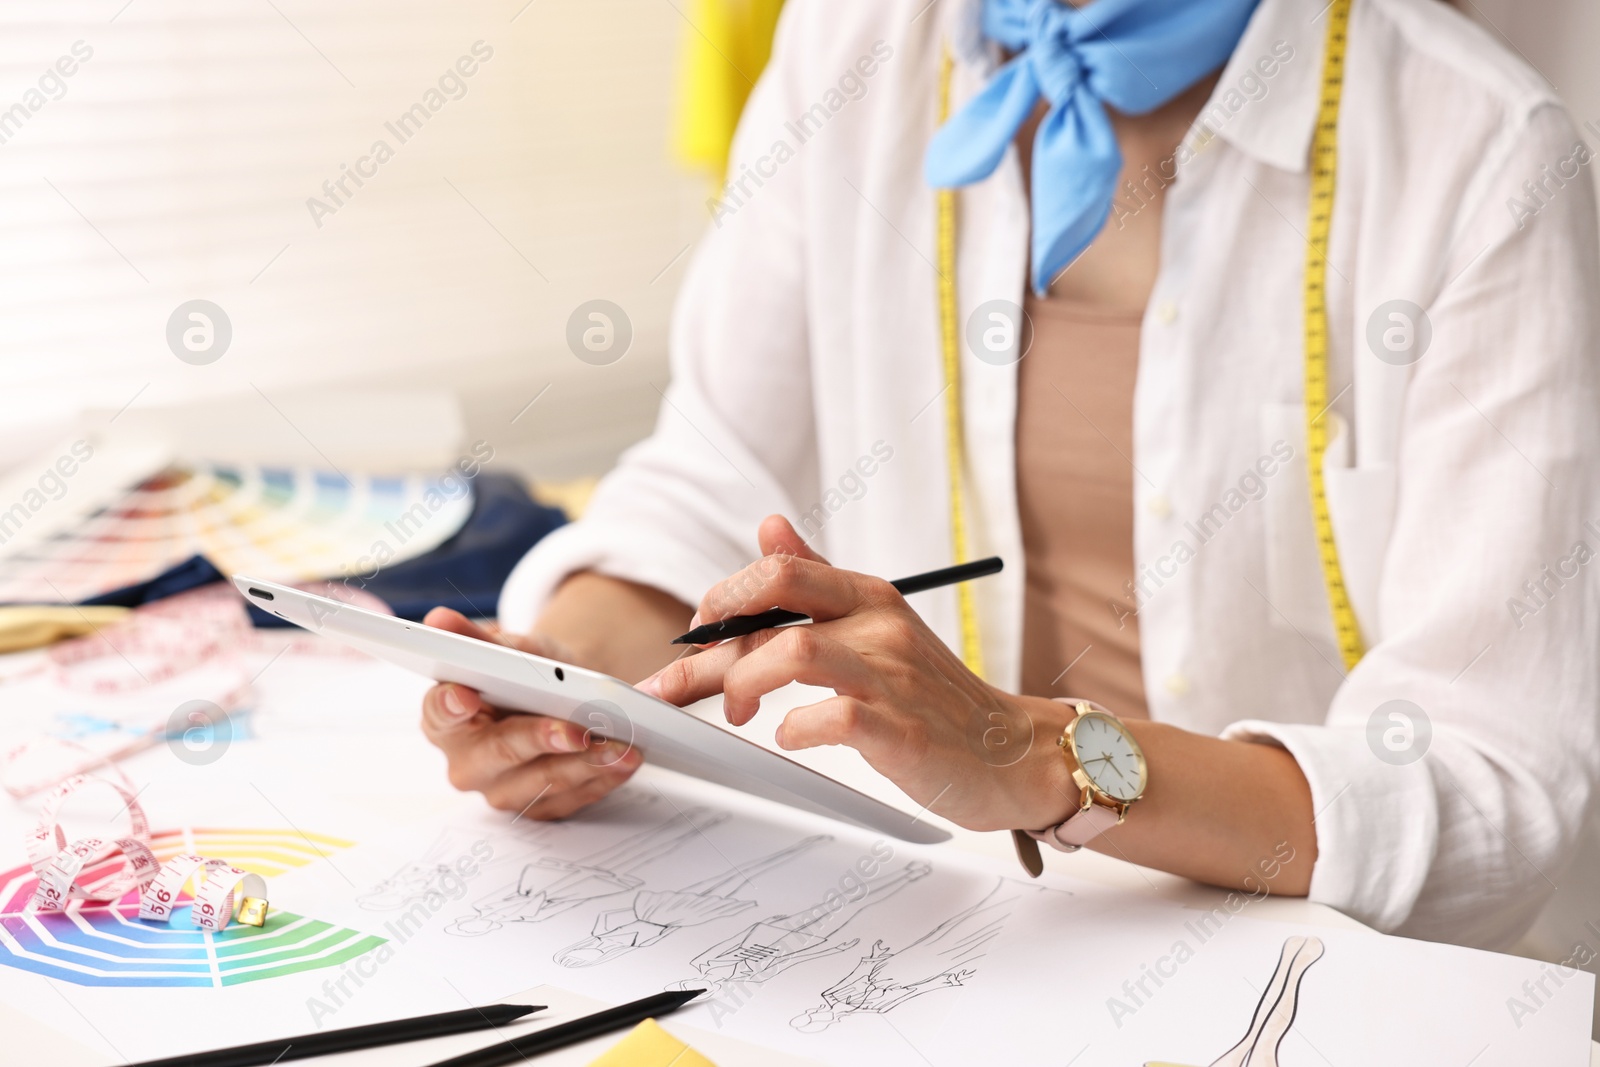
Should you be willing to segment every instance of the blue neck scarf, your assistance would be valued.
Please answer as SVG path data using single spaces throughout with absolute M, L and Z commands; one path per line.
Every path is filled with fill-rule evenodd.
M 1104 105 L 1128 114 L 1144 114 L 1161 106 L 1222 65 L 1234 51 L 1259 0 L 1098 0 L 1083 8 L 1073 8 L 1058 0 L 985 0 L 981 23 L 986 36 L 1017 53 L 976 97 L 949 119 L 930 142 L 924 162 L 926 180 L 935 187 L 957 187 L 979 181 L 992 173 L 1042 95 L 1051 105 L 1035 136 L 1031 174 L 1033 286 L 1038 294 L 1090 244 L 1108 220 L 1123 159 Z

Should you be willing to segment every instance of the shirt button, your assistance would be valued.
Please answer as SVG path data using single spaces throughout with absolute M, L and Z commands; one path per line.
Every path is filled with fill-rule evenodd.
M 1147 499 L 1147 509 L 1154 517 L 1164 520 L 1171 516 L 1173 509 L 1170 501 L 1164 494 L 1154 494 Z
M 1168 693 L 1174 696 L 1181 697 L 1187 695 L 1190 690 L 1190 683 L 1186 676 L 1180 673 L 1173 673 L 1165 679 L 1164 686 Z
M 1162 325 L 1172 325 L 1178 319 L 1178 309 L 1176 304 L 1170 300 L 1161 302 L 1156 309 L 1156 318 Z

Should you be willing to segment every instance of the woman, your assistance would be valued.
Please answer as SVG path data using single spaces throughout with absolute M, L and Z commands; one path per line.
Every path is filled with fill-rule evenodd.
M 796 679 L 839 694 L 788 714 L 777 735 L 785 749 L 845 743 L 936 813 L 971 828 L 1024 830 L 1222 886 L 1257 885 L 1262 865 L 1289 854 L 1271 887 L 1329 904 L 1379 929 L 1482 946 L 1507 946 L 1533 922 L 1574 853 L 1600 772 L 1590 519 L 1596 512 L 1596 219 L 1583 146 L 1544 81 L 1438 0 L 1354 0 L 1337 122 L 1337 190 L 1325 257 L 1315 244 L 1313 142 L 1323 110 L 1325 26 L 1342 8 L 1312 0 L 1101 0 L 1078 11 L 1052 0 L 792 1 L 736 142 L 730 180 L 684 287 L 672 336 L 673 378 L 657 429 L 604 480 L 585 519 L 547 539 L 520 564 L 501 601 L 518 646 L 607 671 L 679 705 L 722 691 L 731 722 L 748 722 L 764 695 Z M 470 690 L 442 685 L 427 696 L 423 727 L 448 756 L 452 781 L 499 807 L 557 819 L 616 788 L 639 760 L 583 753 L 577 729 L 550 718 L 498 718 Z M 815 625 L 759 634 L 672 661 L 667 641 L 691 624 L 778 605 L 810 614 Z M 905 601 L 881 580 L 994 553 L 1008 561 L 1003 575 Z M 1308 410 L 1306 266 L 1326 278 L 1327 399 Z M 1321 537 L 1307 455 L 1320 431 L 1330 536 Z M 1098 732 L 1100 747 L 1055 745 L 1069 724 Z M 1096 718 L 1052 696 L 1096 701 L 1112 716 Z M 460 617 L 438 612 L 431 623 L 486 637 Z M 942 324 L 961 339 L 948 376 Z M 1143 780 L 1121 788 L 1094 761 Z

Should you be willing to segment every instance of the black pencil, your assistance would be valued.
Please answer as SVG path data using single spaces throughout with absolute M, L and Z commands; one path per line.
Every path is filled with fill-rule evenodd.
M 673 640 L 671 644 L 701 644 L 729 639 L 790 623 L 806 620 L 809 616 L 784 609 L 773 609 L 753 615 L 733 617 L 699 626 Z M 970 562 L 896 580 L 891 583 L 903 596 L 999 573 L 1004 566 L 999 556 Z
M 670 1014 L 706 991 L 699 989 L 661 993 L 564 1023 L 506 1040 L 499 1044 L 437 1062 L 429 1067 L 500 1067 L 637 1024 L 649 1018 Z
M 130 1067 L 254 1067 L 316 1056 L 426 1039 L 439 1036 L 499 1027 L 529 1014 L 544 1010 L 542 1005 L 493 1004 L 482 1008 L 473 1008 L 286 1038 L 206 1052 L 141 1062 Z

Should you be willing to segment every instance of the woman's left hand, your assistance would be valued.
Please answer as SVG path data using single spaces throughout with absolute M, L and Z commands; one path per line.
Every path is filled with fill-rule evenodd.
M 1055 742 L 1071 714 L 1063 704 L 1007 694 L 981 681 L 930 629 L 887 580 L 834 568 L 807 546 L 787 520 L 774 515 L 763 522 L 759 536 L 764 558 L 707 592 L 691 625 L 780 607 L 809 615 L 813 623 L 768 630 L 724 642 L 680 659 L 639 684 L 639 689 L 679 706 L 722 692 L 727 721 L 742 726 L 758 713 L 762 696 L 793 682 L 833 689 L 837 696 L 789 711 L 775 734 L 780 747 L 790 750 L 841 744 L 857 749 L 868 762 L 929 811 L 974 830 L 1037 828 L 1056 824 L 1079 802 Z

